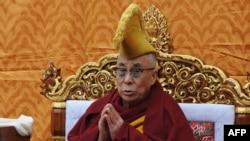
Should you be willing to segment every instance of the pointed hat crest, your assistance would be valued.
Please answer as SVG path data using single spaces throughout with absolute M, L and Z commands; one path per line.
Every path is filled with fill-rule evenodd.
M 126 10 L 124 11 L 118 24 L 118 27 L 115 36 L 113 40 L 116 48 L 120 54 L 129 59 L 135 58 L 148 53 L 155 53 L 155 49 L 154 48 L 149 42 L 147 34 L 145 27 L 145 22 L 143 18 L 143 14 L 141 8 L 136 4 L 130 4 Z

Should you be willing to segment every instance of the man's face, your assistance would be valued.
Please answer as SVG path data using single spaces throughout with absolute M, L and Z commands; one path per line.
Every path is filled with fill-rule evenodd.
M 117 66 L 117 77 L 118 91 L 120 95 L 123 100 L 123 105 L 129 107 L 134 106 L 140 103 L 148 96 L 151 86 L 155 83 L 157 76 L 157 74 L 155 68 L 155 64 L 153 60 L 151 55 L 144 55 L 133 60 L 129 60 L 121 56 L 118 57 Z

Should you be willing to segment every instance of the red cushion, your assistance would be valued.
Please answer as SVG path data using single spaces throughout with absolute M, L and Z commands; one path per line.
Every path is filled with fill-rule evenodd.
M 214 124 L 213 122 L 205 121 L 189 121 L 189 123 L 191 127 L 193 130 L 194 135 L 195 139 L 195 141 L 214 141 Z

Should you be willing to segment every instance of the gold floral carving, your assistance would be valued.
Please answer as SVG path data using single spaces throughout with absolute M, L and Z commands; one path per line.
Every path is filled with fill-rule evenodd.
M 234 79 L 227 77 L 222 70 L 214 66 L 207 65 L 203 64 L 201 60 L 192 56 L 160 53 L 158 57 L 158 78 L 165 91 L 173 97 L 179 102 L 190 103 L 205 103 L 228 104 L 236 105 L 236 107 L 246 107 L 250 107 L 250 98 L 243 90 L 240 84 Z M 43 93 L 47 97 L 53 101 L 57 102 L 60 101 L 65 101 L 69 99 L 86 100 L 98 99 L 116 88 L 115 74 L 113 69 L 116 63 L 117 54 L 109 54 L 100 59 L 100 61 L 87 63 L 80 67 L 76 75 L 71 76 L 61 83 L 54 85 L 49 84 L 51 91 L 47 91 L 47 93 Z M 240 108 L 239 112 L 243 110 Z
M 247 81 L 243 88 L 246 94 L 247 93 L 249 96 L 250 94 L 250 72 L 247 72 Z
M 164 90 L 174 97 L 177 101 L 181 102 L 190 103 L 205 103 L 228 104 L 232 104 L 241 107 L 250 107 L 250 96 L 243 91 L 241 85 L 234 79 L 229 77 L 220 69 L 214 66 L 206 65 L 200 60 L 192 56 L 184 55 L 168 54 L 161 54 L 158 61 L 159 65 L 159 80 L 164 88 Z
M 53 141 L 65 141 L 65 137 L 63 136 L 53 136 Z
M 156 49 L 157 50 L 166 53 L 172 53 L 173 51 L 172 39 L 170 38 L 170 34 L 168 31 L 167 22 L 164 15 L 160 12 L 160 10 L 153 5 L 152 5 L 144 12 L 143 16 L 145 21 L 146 29 L 148 33 L 149 37 L 149 41 Z
M 42 81 L 42 90 L 41 94 L 45 96 L 53 101 L 57 102 L 61 102 L 65 101 L 69 99 L 83 99 L 88 100 L 97 99 L 103 96 L 108 92 L 114 89 L 116 85 L 114 79 L 115 81 L 115 75 L 113 69 L 116 63 L 117 55 L 113 54 L 114 55 L 109 55 L 105 56 L 98 62 L 90 62 L 85 64 L 77 71 L 76 75 L 70 76 L 65 79 L 62 84 L 60 75 L 55 73 L 60 69 L 56 69 L 54 65 L 50 65 L 48 69 L 45 72 L 44 78 Z M 49 74 L 57 74 L 55 75 L 47 75 Z M 49 71 L 56 71 L 54 73 Z M 46 77 L 50 76 L 50 78 Z

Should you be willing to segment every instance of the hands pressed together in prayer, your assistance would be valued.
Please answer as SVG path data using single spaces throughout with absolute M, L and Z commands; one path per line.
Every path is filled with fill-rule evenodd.
M 118 112 L 116 110 L 112 105 L 113 104 L 106 104 L 103 109 L 101 113 L 101 116 L 98 123 L 99 133 L 98 141 L 107 141 L 110 137 L 113 140 L 115 136 L 118 132 L 124 121 L 123 120 L 120 116 Z

